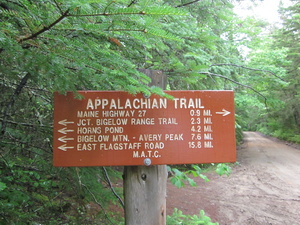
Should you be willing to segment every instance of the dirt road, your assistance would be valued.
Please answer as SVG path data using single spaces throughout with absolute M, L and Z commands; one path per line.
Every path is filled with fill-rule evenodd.
M 198 187 L 186 187 L 182 189 L 178 189 L 169 183 L 168 187 L 167 210 L 170 215 L 175 207 L 187 214 L 198 214 L 201 209 L 205 210 L 206 214 L 211 217 L 213 222 L 219 222 L 220 225 L 300 225 L 300 150 L 287 145 L 285 143 L 269 139 L 255 132 L 245 132 L 245 142 L 237 153 L 239 165 L 235 166 L 229 178 L 225 176 L 221 177 L 215 174 L 209 174 L 210 182 L 206 183 L 200 179 L 196 179 L 199 185 Z

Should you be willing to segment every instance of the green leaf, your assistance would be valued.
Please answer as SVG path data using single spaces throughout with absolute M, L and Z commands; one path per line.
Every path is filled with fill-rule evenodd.
M 199 177 L 203 179 L 205 182 L 209 182 L 210 181 L 208 177 L 203 174 L 200 174 Z
M 176 177 L 172 177 L 170 180 L 172 184 L 173 184 L 178 188 L 180 188 L 184 186 L 184 182 L 180 179 L 179 179 Z
M 0 191 L 2 191 L 7 188 L 6 184 L 2 182 L 0 182 Z
M 197 183 L 195 182 L 196 181 L 190 178 L 188 180 L 189 184 L 193 187 L 197 186 Z
M 229 176 L 231 172 L 231 167 L 226 164 L 222 163 L 220 164 L 218 164 L 216 170 L 216 171 L 220 176 L 225 175 Z

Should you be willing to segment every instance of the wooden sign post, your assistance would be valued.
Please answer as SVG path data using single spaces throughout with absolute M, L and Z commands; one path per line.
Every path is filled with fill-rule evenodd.
M 166 216 L 165 206 L 167 173 L 165 164 L 187 164 L 236 162 L 234 103 L 234 91 L 165 91 L 174 98 L 168 99 L 157 95 L 145 96 L 141 94 L 132 95 L 122 91 L 80 91 L 81 99 L 76 99 L 73 92 L 68 92 L 65 96 L 55 92 L 54 99 L 54 166 L 68 167 L 73 166 L 125 166 L 124 177 L 124 186 L 126 221 L 127 225 L 150 224 L 161 225 L 165 224 Z M 158 83 L 165 83 L 165 79 L 155 72 L 153 78 L 158 79 Z
M 125 225 L 166 225 L 166 208 L 167 174 L 167 169 L 166 165 L 151 165 L 150 158 L 145 158 L 144 160 L 145 166 L 128 166 L 124 167 L 124 187 L 125 209 Z M 166 86 L 166 76 L 159 71 L 147 70 L 142 70 L 143 73 L 150 77 L 152 81 L 150 85 L 158 86 L 165 90 Z

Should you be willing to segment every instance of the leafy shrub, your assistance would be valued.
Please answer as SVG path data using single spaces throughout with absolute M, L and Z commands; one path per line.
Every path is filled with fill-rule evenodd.
M 235 124 L 236 138 L 236 143 L 238 144 L 242 142 L 243 138 L 243 132 L 242 125 L 241 125 L 243 122 L 241 117 L 236 114 L 235 116 L 236 120 Z
M 202 210 L 200 210 L 199 215 L 184 215 L 183 212 L 175 208 L 173 213 L 171 216 L 167 216 L 167 225 L 217 225 L 220 223 L 215 223 L 211 222 L 211 218 L 205 215 L 205 212 Z
M 101 167 L 95 168 L 73 168 L 57 169 L 48 170 L 40 165 L 34 165 L 34 161 L 30 159 L 17 157 L 14 161 L 5 161 L 0 159 L 0 224 L 28 224 L 28 220 L 33 224 L 91 224 L 93 220 L 100 224 L 106 224 L 107 220 L 114 221 L 121 220 L 115 215 L 108 215 L 108 205 L 117 204 L 116 199 L 109 188 L 102 172 Z M 108 168 L 108 173 L 112 179 L 120 179 L 120 173 Z M 93 203 L 95 209 L 89 209 L 88 205 L 93 202 L 99 203 L 99 205 Z M 115 191 L 121 195 L 121 190 L 117 189 Z M 98 222 L 103 220 L 103 223 Z
M 294 142 L 295 143 L 300 144 L 300 135 L 298 134 L 299 135 L 290 136 L 292 137 L 288 138 L 288 141 Z
M 229 176 L 231 172 L 232 171 L 230 166 L 228 164 L 224 163 L 220 163 L 219 165 L 218 163 L 216 170 L 215 170 L 217 174 L 221 175 L 219 176 L 225 175 Z
M 186 170 L 182 170 L 182 171 L 176 168 L 172 168 L 168 166 L 168 172 L 172 174 L 172 176 L 170 179 L 171 183 L 175 185 L 176 187 L 180 188 L 184 186 L 185 186 L 185 182 L 187 182 L 192 186 L 197 186 L 196 182 L 188 175 L 192 175 L 194 177 L 199 177 L 206 181 L 206 182 L 210 180 L 202 173 L 202 169 L 197 165 L 191 165 L 192 169 Z
M 198 177 L 202 178 L 205 182 L 209 181 L 208 177 L 204 174 L 204 169 L 199 166 L 207 167 L 214 168 L 215 168 L 215 172 L 220 175 L 220 176 L 225 175 L 229 176 L 231 172 L 231 168 L 229 164 L 223 163 L 221 163 L 216 165 L 216 169 L 214 164 L 206 164 L 194 165 L 190 165 L 188 169 L 184 168 L 184 169 L 176 167 L 171 168 L 170 166 L 167 167 L 170 174 L 172 174 L 170 180 L 172 184 L 179 188 L 184 187 L 187 182 L 190 186 L 197 186 L 197 184 L 193 178 L 194 177 Z

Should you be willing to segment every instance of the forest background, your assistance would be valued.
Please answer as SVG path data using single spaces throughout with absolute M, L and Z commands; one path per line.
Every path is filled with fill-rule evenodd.
M 0 88 L 1 92 L 0 113 L 0 224 L 41 224 L 88 224 L 94 221 L 110 224 L 122 224 L 123 218 L 112 211 L 112 207 L 120 204 L 117 196 L 122 196 L 122 187 L 111 188 L 111 180 L 121 180 L 121 173 L 118 168 L 53 168 L 52 163 L 53 91 L 61 92 L 81 90 L 123 90 L 132 93 L 138 92 L 163 94 L 162 90 L 156 87 L 148 87 L 149 78 L 137 69 L 143 68 L 163 71 L 168 76 L 168 90 L 235 90 L 237 140 L 241 142 L 243 130 L 259 131 L 292 142 L 300 143 L 300 106 L 299 101 L 300 81 L 299 77 L 300 51 L 300 3 L 296 0 L 292 0 L 289 7 L 279 9 L 283 23 L 275 25 L 252 17 L 239 18 L 234 12 L 234 4 L 243 4 L 242 0 L 238 1 L 222 0 L 181 1 L 157 0 L 138 1 L 122 0 L 117 1 L 95 0 L 84 1 L 76 0 L 65 1 L 59 0 L 0 0 Z M 91 204 L 98 205 L 101 210 L 91 214 Z

